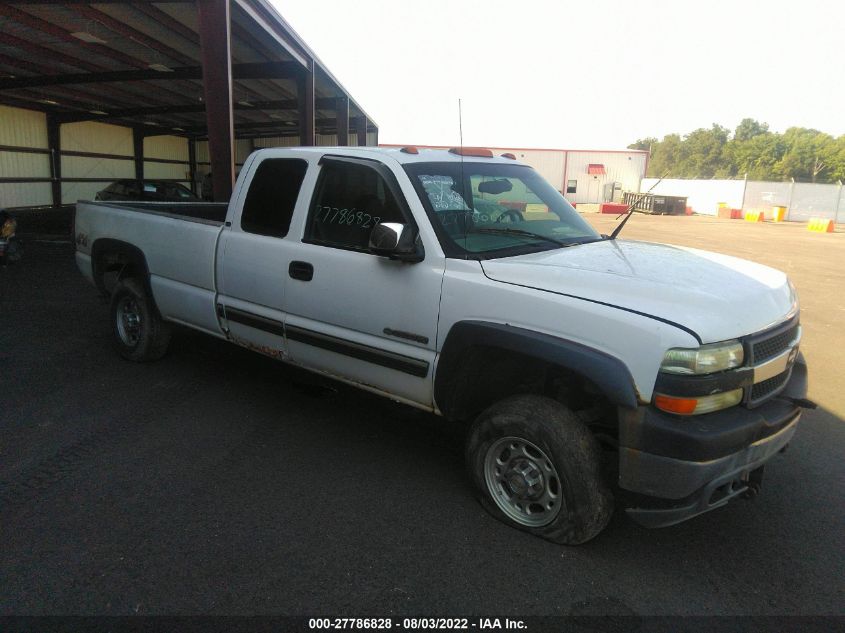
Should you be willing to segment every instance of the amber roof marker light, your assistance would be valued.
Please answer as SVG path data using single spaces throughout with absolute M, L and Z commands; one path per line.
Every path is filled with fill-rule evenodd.
M 477 147 L 453 147 L 448 152 L 461 156 L 483 157 L 488 158 L 494 158 L 493 152 L 490 149 Z

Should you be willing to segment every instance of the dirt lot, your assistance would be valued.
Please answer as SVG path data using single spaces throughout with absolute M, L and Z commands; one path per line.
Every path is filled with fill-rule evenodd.
M 727 220 L 704 216 L 653 216 L 636 214 L 626 225 L 621 235 L 625 238 L 666 243 L 699 248 L 748 259 L 785 271 L 791 278 L 799 293 L 803 331 L 802 348 L 810 369 L 810 397 L 838 416 L 845 418 L 845 374 L 841 359 L 845 351 L 845 233 L 823 234 L 808 232 L 804 223 L 752 223 L 739 220 Z M 615 215 L 588 213 L 583 215 L 599 232 L 610 233 L 617 223 Z
M 809 235 L 799 226 L 760 226 L 701 218 L 634 217 L 624 232 L 627 237 L 663 240 L 747 256 L 789 270 L 802 294 L 806 354 L 811 365 L 813 396 L 825 407 L 805 414 L 789 450 L 767 466 L 762 493 L 754 502 L 740 501 L 675 527 L 650 531 L 633 524 L 619 507 L 606 532 L 582 548 L 557 547 L 492 520 L 473 498 L 463 469 L 463 428 L 357 390 L 322 382 L 230 344 L 184 330 L 176 335 L 172 352 L 160 362 L 143 366 L 123 361 L 113 352 L 107 306 L 76 271 L 70 244 L 31 244 L 21 265 L 0 270 L 0 614 L 261 614 L 318 616 L 595 615 L 845 615 L 842 484 L 845 479 L 842 374 L 835 363 L 842 350 L 843 235 Z M 613 218 L 589 217 L 607 231 Z M 636 621 L 616 630 L 639 629 Z

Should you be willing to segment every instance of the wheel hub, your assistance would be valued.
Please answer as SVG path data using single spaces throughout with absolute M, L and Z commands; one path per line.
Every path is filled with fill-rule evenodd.
M 513 495 L 526 500 L 538 498 L 542 493 L 544 485 L 544 479 L 541 470 L 532 460 L 524 459 L 519 459 L 514 461 L 505 474 L 504 479 L 513 493 Z
M 117 311 L 117 326 L 118 334 L 123 343 L 130 346 L 135 346 L 138 342 L 140 337 L 142 321 L 140 309 L 136 300 L 131 297 L 124 297 L 119 303 Z
M 561 510 L 564 502 L 561 492 L 560 479 L 553 463 L 543 450 L 528 440 L 515 437 L 504 437 L 491 444 L 486 453 L 484 463 L 484 474 L 488 490 L 493 500 L 508 517 L 525 526 L 537 527 L 550 523 Z

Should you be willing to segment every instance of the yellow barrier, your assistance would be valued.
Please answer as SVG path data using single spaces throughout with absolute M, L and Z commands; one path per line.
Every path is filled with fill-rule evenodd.
M 773 206 L 772 209 L 772 220 L 775 222 L 783 222 L 785 218 L 786 211 L 786 207 L 782 206 Z
M 764 213 L 760 211 L 749 211 L 751 212 L 746 212 L 745 217 L 745 221 L 752 222 L 764 222 Z
M 811 218 L 807 225 L 807 229 L 812 232 L 829 233 L 833 233 L 835 228 L 834 221 L 830 219 L 818 218 Z

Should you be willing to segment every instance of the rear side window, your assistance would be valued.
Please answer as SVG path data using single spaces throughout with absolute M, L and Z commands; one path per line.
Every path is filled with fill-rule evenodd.
M 258 167 L 249 186 L 241 218 L 241 229 L 247 232 L 276 237 L 283 237 L 287 235 L 296 202 L 307 168 L 307 162 L 300 159 L 266 159 Z
M 306 241 L 334 247 L 366 251 L 371 230 L 378 222 L 407 222 L 389 185 L 376 169 L 367 165 L 343 161 L 327 161 L 322 167 L 311 209 L 305 236 Z

